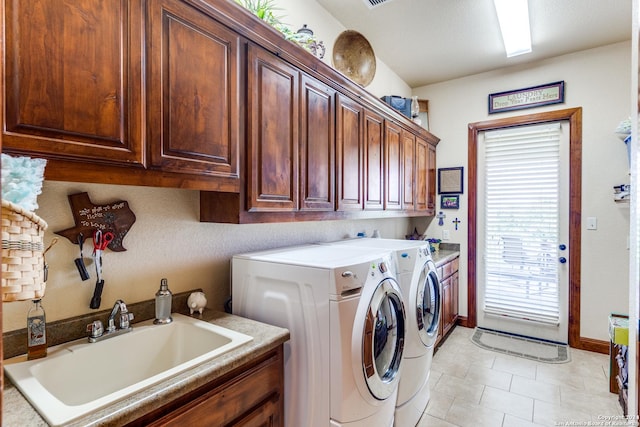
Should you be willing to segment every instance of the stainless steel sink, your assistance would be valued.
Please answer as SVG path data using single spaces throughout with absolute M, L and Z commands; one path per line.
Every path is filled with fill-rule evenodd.
M 251 341 L 252 337 L 187 316 L 175 314 L 172 323 L 164 325 L 153 325 L 152 321 L 137 323 L 133 331 L 101 342 L 89 343 L 85 339 L 51 347 L 46 358 L 27 362 L 25 355 L 5 361 L 5 372 L 11 380 L 50 425 L 60 425 L 114 402 Z

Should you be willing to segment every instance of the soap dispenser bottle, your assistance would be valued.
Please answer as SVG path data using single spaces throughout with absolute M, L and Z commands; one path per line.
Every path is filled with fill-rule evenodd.
M 172 294 L 168 287 L 168 283 L 166 277 L 161 280 L 160 288 L 155 295 L 155 317 L 154 324 L 167 324 L 172 322 L 171 311 L 172 298 Z
M 27 315 L 27 345 L 27 359 L 30 360 L 46 357 L 47 353 L 46 324 L 45 312 L 40 299 L 35 299 Z

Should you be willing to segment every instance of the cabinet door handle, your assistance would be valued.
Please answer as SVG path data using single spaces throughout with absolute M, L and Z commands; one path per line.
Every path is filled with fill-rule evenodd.
M 559 261 L 561 264 L 565 264 L 567 261 L 568 260 L 564 257 L 560 257 L 559 260 Z

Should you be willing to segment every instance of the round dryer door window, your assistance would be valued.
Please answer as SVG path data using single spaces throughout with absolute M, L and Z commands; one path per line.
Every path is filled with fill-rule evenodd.
M 398 373 L 402 356 L 404 345 L 405 324 L 404 309 L 399 288 L 396 282 L 391 279 L 385 279 L 378 286 L 371 299 L 365 320 L 363 342 L 363 357 L 365 378 L 368 387 L 373 396 L 380 400 L 386 399 L 393 393 L 397 386 Z
M 416 311 L 418 331 L 421 340 L 425 346 L 429 346 L 433 345 L 437 336 L 441 303 L 440 298 L 440 290 L 439 279 L 435 270 L 430 269 L 426 264 L 421 273 L 418 284 L 416 303 Z

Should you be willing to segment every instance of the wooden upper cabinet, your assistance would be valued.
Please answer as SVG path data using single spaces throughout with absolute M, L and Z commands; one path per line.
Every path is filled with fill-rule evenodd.
M 301 79 L 300 144 L 300 197 L 301 203 L 300 210 L 331 211 L 335 210 L 335 91 L 317 80 L 303 74 Z
M 300 74 L 299 70 L 265 50 L 250 43 L 248 47 L 247 75 L 247 211 L 298 211 L 298 184 L 299 108 L 299 96 Z
M 240 79 L 239 66 L 240 36 L 196 9 L 179 0 L 148 0 L 148 30 L 147 57 L 149 72 L 146 86 L 148 103 L 148 145 L 150 156 L 150 166 L 164 171 L 239 178 L 239 146 L 240 124 L 239 95 Z
M 5 93 L 4 148 L 12 152 L 35 153 L 51 158 L 59 158 L 106 163 L 123 163 L 140 166 L 144 163 L 142 111 L 142 22 L 144 14 L 141 0 L 75 0 L 67 3 L 56 0 L 22 1 L 5 1 L 5 62 L 4 87 Z
M 427 198 L 427 210 L 431 212 L 431 215 L 435 215 L 436 205 L 436 146 L 428 144 L 428 178 L 427 185 L 428 183 Z
M 365 162 L 364 167 L 364 205 L 365 209 L 370 210 L 383 209 L 384 205 L 384 185 L 385 181 L 384 174 L 384 125 L 382 116 L 365 109 L 364 120 Z
M 403 163 L 401 145 L 401 128 L 396 124 L 387 120 L 385 123 L 385 188 L 385 210 L 398 210 L 402 208 L 402 192 L 403 178 L 402 171 Z
M 403 210 L 414 210 L 415 206 L 415 193 L 416 163 L 415 158 L 416 148 L 416 139 L 415 135 L 403 129 L 401 133 L 401 141 L 403 157 L 403 186 L 402 190 L 403 198 Z
M 337 210 L 341 211 L 350 210 L 360 210 L 364 209 L 363 196 L 363 138 L 364 106 L 339 93 L 337 97 L 336 128 L 336 158 L 337 192 Z
M 428 143 L 421 138 L 416 138 L 415 153 L 415 173 L 416 177 L 415 182 L 416 186 L 415 191 L 415 209 L 419 211 L 428 211 L 428 187 L 429 173 L 428 168 L 429 156 Z

